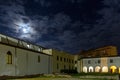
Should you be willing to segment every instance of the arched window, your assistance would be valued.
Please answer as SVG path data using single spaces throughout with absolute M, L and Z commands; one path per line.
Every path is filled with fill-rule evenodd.
M 102 72 L 108 72 L 108 68 L 109 67 L 105 66 L 102 68 Z
M 7 62 L 6 60 L 7 64 L 12 64 L 12 54 L 9 50 L 7 53 L 7 57 L 6 55 L 7 59 Z
M 117 72 L 117 67 L 115 66 L 111 66 L 110 69 L 111 73 L 113 73 Z
M 87 67 L 85 65 L 83 68 L 83 72 L 87 73 Z
M 89 72 L 93 72 L 93 67 L 91 65 L 89 68 Z
M 95 72 L 100 72 L 101 68 L 100 66 L 96 66 L 95 68 Z

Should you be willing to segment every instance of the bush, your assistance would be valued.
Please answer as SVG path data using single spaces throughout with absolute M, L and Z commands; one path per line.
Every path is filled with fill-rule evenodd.
M 73 74 L 78 73 L 76 70 L 70 69 L 72 70 L 67 69 L 63 69 L 62 68 L 61 73 Z

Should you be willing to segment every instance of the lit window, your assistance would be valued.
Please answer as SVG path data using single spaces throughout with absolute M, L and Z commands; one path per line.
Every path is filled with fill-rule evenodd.
M 40 62 L 40 56 L 38 56 L 38 62 Z
M 31 45 L 27 44 L 27 47 L 30 48 L 30 46 Z
M 40 51 L 40 48 L 37 50 Z
M 9 50 L 7 53 L 7 64 L 12 64 L 12 54 Z

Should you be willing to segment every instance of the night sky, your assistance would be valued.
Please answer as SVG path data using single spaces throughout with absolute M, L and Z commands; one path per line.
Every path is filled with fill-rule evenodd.
M 82 50 L 85 50 L 103 46 L 108 45 L 113 45 L 117 46 L 119 51 L 120 51 L 120 0 L 0 0 L 0 33 L 17 38 L 27 41 L 31 42 L 38 45 L 48 48 L 52 48 L 60 50 L 63 50 L 72 53 L 76 53 Z

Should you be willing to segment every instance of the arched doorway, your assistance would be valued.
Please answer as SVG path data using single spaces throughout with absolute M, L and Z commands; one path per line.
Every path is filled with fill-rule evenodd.
M 102 72 L 108 72 L 108 68 L 109 67 L 106 66 L 102 67 Z
M 95 68 L 95 72 L 100 72 L 101 70 L 100 66 L 96 66 Z
M 120 72 L 120 66 L 119 68 L 119 74 Z
M 83 72 L 87 73 L 87 67 L 85 65 L 83 68 Z
M 113 73 L 117 72 L 117 67 L 115 66 L 111 66 L 110 68 L 110 72 Z
M 93 72 L 93 67 L 91 65 L 89 68 L 89 72 Z

